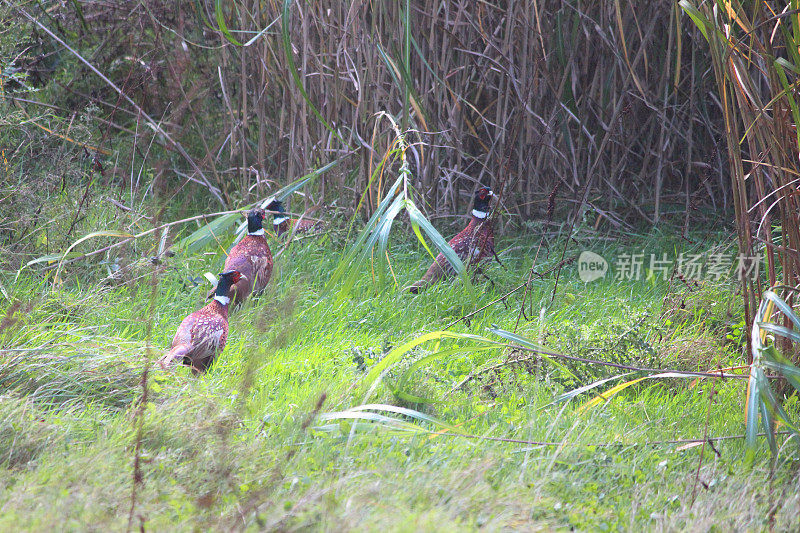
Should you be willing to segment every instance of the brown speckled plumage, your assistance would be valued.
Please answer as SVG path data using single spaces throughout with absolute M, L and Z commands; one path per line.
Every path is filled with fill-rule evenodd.
M 179 326 L 173 339 L 171 349 L 159 360 L 159 364 L 166 369 L 177 362 L 191 367 L 195 373 L 204 372 L 212 363 L 217 354 L 222 352 L 226 344 L 228 333 L 228 305 L 215 299 L 204 307 L 184 318 Z M 221 272 L 217 293 L 220 297 L 226 294 L 232 284 L 243 279 L 238 271 Z
M 304 219 L 288 219 L 275 226 L 277 236 L 280 236 L 290 231 L 294 231 L 295 234 L 299 234 L 308 233 L 322 227 L 324 223 L 320 220 L 303 218 Z
M 237 270 L 243 275 L 242 279 L 232 285 L 229 296 L 234 304 L 241 304 L 253 292 L 257 293 L 263 291 L 270 279 L 273 267 L 273 260 L 270 248 L 264 235 L 252 235 L 248 234 L 232 248 L 225 262 L 224 270 Z M 262 223 L 264 218 L 264 211 L 259 208 L 250 212 L 248 216 L 248 232 L 252 233 L 263 229 Z
M 482 218 L 472 215 L 469 224 L 453 238 L 448 243 L 467 267 L 476 265 L 495 256 L 494 243 L 493 223 L 488 216 Z M 455 271 L 443 254 L 440 253 L 420 280 L 408 287 L 411 293 L 416 293 L 426 286 L 436 282 L 444 277 L 454 275 Z M 488 214 L 488 207 L 492 192 L 487 186 L 476 191 L 475 210 Z
M 246 235 L 232 250 L 225 262 L 225 270 L 235 269 L 243 273 L 247 278 L 239 281 L 232 286 L 229 293 L 233 303 L 240 304 L 253 292 L 258 293 L 265 288 L 271 276 L 273 265 L 272 255 L 265 238 L 261 236 Z

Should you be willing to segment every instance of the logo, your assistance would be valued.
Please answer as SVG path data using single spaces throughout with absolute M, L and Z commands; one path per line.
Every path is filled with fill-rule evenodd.
M 608 263 L 602 256 L 590 251 L 583 251 L 578 258 L 578 277 L 585 283 L 591 282 L 604 277 L 608 269 Z

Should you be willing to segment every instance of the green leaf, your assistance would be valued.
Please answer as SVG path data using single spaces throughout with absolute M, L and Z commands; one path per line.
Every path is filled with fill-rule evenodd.
M 781 62 L 775 61 L 774 66 L 784 90 L 785 95 L 791 109 L 794 123 L 796 124 L 800 124 L 800 110 L 796 101 L 793 95 L 797 90 L 796 84 L 790 84 L 788 80 L 784 69 Z M 795 128 L 796 147 L 800 148 L 800 132 Z
M 767 322 L 758 322 L 758 327 L 762 330 L 770 332 L 790 339 L 796 342 L 800 342 L 800 334 L 792 329 L 786 327 L 771 323 Z
M 254 43 L 257 40 L 265 33 L 268 31 L 271 26 L 271 25 L 272 24 L 268 25 L 245 43 L 244 43 L 243 47 L 248 47 Z
M 708 28 L 711 24 L 709 20 L 693 5 L 687 0 L 680 0 L 679 5 L 689 16 L 701 32 L 706 40 L 709 40 L 708 32 Z
M 775 425 L 772 417 L 777 417 L 792 432 L 797 435 L 800 434 L 797 426 L 785 410 L 769 385 L 766 375 L 759 368 L 759 379 L 766 385 L 761 387 L 762 399 L 762 416 L 765 411 L 769 414 L 762 420 L 766 420 L 765 429 L 768 438 L 772 437 L 770 444 L 773 453 L 777 453 L 777 448 L 774 441 L 775 435 Z
M 210 29 L 216 31 L 216 30 L 206 15 L 205 5 L 199 1 L 201 0 L 194 0 L 195 8 L 195 12 L 198 13 L 201 18 L 203 24 Z
M 380 56 L 383 60 L 387 66 L 387 69 L 391 77 L 394 81 L 396 86 L 402 90 L 402 84 L 397 76 L 397 72 L 399 70 L 393 60 L 391 60 L 380 45 L 379 43 L 376 43 L 376 47 L 378 51 Z
M 407 202 L 407 209 L 412 226 L 412 228 L 419 241 L 424 247 L 428 253 L 430 257 L 434 260 L 436 259 L 436 255 L 432 252 L 420 230 L 420 225 L 416 214 L 418 211 L 413 204 L 409 205 Z
M 359 270 L 369 256 L 382 228 L 390 214 L 390 209 L 395 202 L 404 200 L 402 194 L 398 195 L 400 187 L 403 183 L 403 177 L 399 176 L 364 227 L 359 233 L 354 243 L 340 261 L 327 284 L 324 292 L 329 294 L 339 282 L 344 282 L 338 291 L 339 297 L 343 297 L 350 292 L 359 274 Z
M 800 320 L 794 312 L 790 305 L 787 303 L 775 293 L 770 290 L 766 290 L 763 295 L 763 299 L 772 301 L 780 311 L 786 315 L 790 319 L 797 329 L 800 329 Z
M 365 404 L 343 411 L 321 414 L 316 419 L 323 422 L 341 420 L 362 420 L 394 430 L 417 433 L 432 433 L 431 429 L 427 428 L 416 423 L 370 411 L 381 411 L 403 416 L 424 423 L 428 423 L 444 430 L 457 431 L 456 427 L 420 412 L 412 409 L 385 404 Z M 319 430 L 328 431 L 340 429 L 336 426 L 328 425 L 314 428 Z
M 630 372 L 606 378 L 572 390 L 562 394 L 555 399 L 553 403 L 558 403 L 563 401 L 570 400 L 585 392 L 587 392 L 604 384 L 610 381 L 622 378 L 631 374 Z
M 697 376 L 673 372 L 665 372 L 663 373 L 653 374 L 641 377 L 618 384 L 606 391 L 597 395 L 580 407 L 579 412 L 583 412 L 605 401 L 609 401 L 613 397 L 623 390 L 642 381 L 649 379 L 671 378 L 692 379 L 696 379 Z
M 403 65 L 402 74 L 404 79 L 403 94 L 403 117 L 401 127 L 404 132 L 409 126 L 409 108 L 411 92 L 413 91 L 413 85 L 411 81 L 410 70 L 410 40 L 411 34 L 410 11 L 410 0 L 406 0 L 403 12 L 403 25 L 404 35 L 403 58 Z
M 28 262 L 19 270 L 38 264 L 43 263 L 52 263 L 61 260 L 65 259 L 70 259 L 84 255 L 80 252 L 71 252 L 67 254 L 52 254 L 39 257 Z
M 492 328 L 486 328 L 491 332 L 512 342 L 520 346 L 531 349 L 539 353 L 543 357 L 575 379 L 580 379 L 574 373 L 565 366 L 548 355 L 548 351 L 532 341 L 515 333 L 500 329 Z
M 795 65 L 790 62 L 784 58 L 780 57 L 775 59 L 776 64 L 783 68 L 791 71 L 796 74 L 800 74 L 800 69 Z
M 413 224 L 417 225 L 424 231 L 438 251 L 443 254 L 450 264 L 459 275 L 465 271 L 465 266 L 453 249 L 444 238 L 422 214 L 413 202 L 408 202 L 406 207 Z M 435 257 L 423 239 L 419 238 L 431 256 L 435 259 Z
M 392 429 L 416 432 L 425 430 L 414 424 L 400 420 L 375 413 L 346 411 L 336 412 L 323 414 L 318 417 L 321 421 L 354 419 L 357 420 L 364 420 L 381 424 L 392 428 Z
M 777 401 L 773 395 L 767 379 L 762 370 L 756 366 L 754 374 L 758 383 L 760 399 L 759 408 L 762 424 L 771 450 L 773 454 L 777 453 L 777 447 L 775 439 L 775 427 L 772 413 L 780 407 Z
M 787 379 L 794 389 L 800 392 L 800 370 L 774 346 L 765 346 L 765 340 L 761 338 L 765 332 L 784 337 L 796 342 L 800 342 L 800 334 L 793 329 L 766 321 L 772 314 L 773 306 L 782 312 L 796 327 L 800 328 L 800 321 L 791 306 L 772 290 L 766 290 L 763 295 L 752 326 L 753 349 L 752 348 L 753 362 L 750 367 L 746 405 L 746 440 L 747 450 L 746 461 L 751 464 L 754 459 L 756 447 L 759 415 L 772 453 L 776 454 L 778 450 L 775 434 L 775 418 L 778 419 L 796 435 L 800 435 L 800 430 L 786 411 L 772 389 L 763 369 L 771 369 Z
M 439 401 L 431 398 L 417 396 L 407 393 L 405 389 L 410 378 L 417 370 L 437 360 L 464 353 L 473 353 L 477 352 L 498 349 L 497 345 L 472 345 L 437 351 L 422 358 L 411 365 L 402 375 L 398 381 L 397 386 L 385 381 L 387 385 L 395 396 L 402 400 L 417 403 L 435 403 Z
M 221 215 L 178 242 L 175 246 L 188 252 L 193 252 L 203 248 L 211 242 L 216 240 L 233 226 L 242 215 L 238 213 L 232 213 Z M 291 183 L 280 189 L 257 205 L 264 209 L 275 199 L 284 200 L 292 194 L 341 162 L 347 155 L 325 165 L 295 180 Z M 234 244 L 241 239 L 247 226 L 246 219 L 237 229 Z M 255 204 L 251 204 L 242 210 L 247 210 Z
M 756 367 L 751 364 L 750 377 L 748 381 L 748 390 L 746 402 L 746 431 L 745 436 L 746 444 L 750 451 L 748 454 L 748 462 L 752 461 L 757 439 L 759 412 L 758 401 L 760 397 L 760 393 L 759 384 L 756 378 Z
M 421 235 L 417 227 L 421 228 L 432 242 L 434 246 L 445 258 L 455 271 L 460 277 L 470 296 L 474 300 L 475 294 L 473 285 L 466 267 L 454 250 L 445 239 L 419 210 L 413 202 L 408 201 L 406 207 L 416 235 L 428 252 L 435 260 L 436 258 Z
M 382 224 L 380 228 L 376 231 L 378 239 L 378 253 L 380 269 L 379 270 L 380 285 L 383 286 L 385 283 L 385 265 L 387 258 L 388 237 L 395 219 L 405 205 L 405 198 L 402 196 L 398 196 L 395 201 L 387 212 Z
M 421 336 L 393 349 L 379 362 L 372 367 L 364 379 L 364 386 L 375 385 L 377 381 L 387 372 L 390 367 L 402 359 L 402 357 L 416 347 L 424 343 L 434 340 L 438 341 L 447 339 L 466 340 L 471 342 L 478 346 L 489 346 L 496 347 L 504 345 L 485 337 L 469 334 L 456 333 L 448 331 L 434 331 Z
M 396 406 L 388 404 L 367 404 L 354 407 L 350 410 L 354 411 L 375 410 L 386 411 L 416 419 L 421 421 L 428 422 L 436 426 L 452 430 L 456 430 L 457 428 L 445 422 L 439 420 L 431 416 L 415 410 L 403 407 Z
M 237 46 L 243 46 L 231 33 L 227 27 L 224 16 L 222 8 L 222 0 L 215 0 L 215 16 L 217 24 L 219 28 L 223 35 L 228 41 Z
M 219 216 L 197 230 L 177 243 L 176 247 L 181 249 L 188 253 L 191 253 L 201 249 L 213 241 L 215 242 L 229 230 L 243 214 L 238 213 L 232 213 Z
M 773 346 L 770 346 L 762 350 L 762 359 L 761 363 L 765 367 L 775 371 L 786 378 L 794 388 L 800 392 L 800 369 L 794 365 Z

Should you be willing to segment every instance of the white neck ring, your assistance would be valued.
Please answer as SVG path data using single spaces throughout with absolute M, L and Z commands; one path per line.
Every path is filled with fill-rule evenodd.
M 472 211 L 472 215 L 479 219 L 483 219 L 487 218 L 488 212 L 479 211 L 474 209 Z
M 264 229 L 262 228 L 252 232 L 248 232 L 248 235 L 257 236 L 263 236 L 265 233 Z
M 215 295 L 213 300 L 215 300 L 221 304 L 221 305 L 226 306 L 230 303 L 230 298 L 226 296 Z
M 273 223 L 274 225 L 278 225 L 282 223 L 287 220 L 288 220 L 288 217 L 286 216 L 282 217 L 275 217 Z

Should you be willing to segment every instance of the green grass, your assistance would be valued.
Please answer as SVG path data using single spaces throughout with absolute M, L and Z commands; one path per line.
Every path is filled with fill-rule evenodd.
M 423 366 L 412 375 L 407 392 L 440 400 L 430 404 L 413 404 L 398 400 L 381 384 L 367 397 L 359 381 L 389 350 L 426 332 L 438 330 L 522 282 L 539 239 L 506 235 L 497 240 L 507 270 L 493 264 L 487 271 L 495 285 L 477 280 L 474 301 L 456 284 L 440 283 L 416 297 L 390 287 L 374 288 L 365 269 L 350 298 L 325 297 L 324 287 L 342 252 L 344 240 L 336 231 L 324 238 L 300 240 L 279 259 L 268 292 L 231 316 L 229 344 L 210 372 L 196 379 L 187 371 L 149 371 L 147 403 L 140 409 L 142 369 L 168 347 L 180 318 L 201 305 L 208 286 L 192 286 L 186 279 L 220 267 L 218 255 L 175 256 L 158 268 L 143 262 L 117 282 L 100 284 L 105 267 L 75 264 L 64 269 L 65 285 L 55 288 L 36 270 L 2 274 L 2 285 L 13 290 L 18 303 L 3 302 L 0 357 L 0 529 L 118 530 L 127 527 L 132 491 L 135 495 L 133 526 L 150 530 L 259 529 L 458 530 L 480 528 L 612 530 L 755 530 L 769 528 L 771 515 L 778 530 L 791 528 L 798 511 L 794 475 L 795 447 L 787 442 L 773 468 L 767 446 L 761 443 L 755 467 L 744 467 L 744 442 L 738 438 L 705 446 L 694 505 L 691 500 L 701 448 L 649 442 L 703 437 L 711 382 L 689 386 L 690 380 L 644 381 L 596 409 L 579 411 L 588 394 L 566 403 L 552 403 L 559 394 L 622 371 L 569 362 L 565 372 L 544 360 L 502 365 L 451 392 L 470 372 L 507 360 L 501 351 L 464 352 Z M 602 281 L 580 283 L 574 265 L 564 269 L 554 301 L 549 302 L 555 276 L 535 278 L 528 300 L 533 315 L 521 321 L 519 332 L 561 353 L 633 365 L 702 370 L 741 363 L 741 306 L 730 282 L 710 283 L 688 293 L 680 284 Z M 313 415 L 324 394 L 319 414 L 341 411 L 368 402 L 413 408 L 475 436 L 559 443 L 549 446 L 395 430 L 383 426 L 333 421 L 334 431 L 321 431 Z M 744 380 L 716 381 L 708 428 L 709 436 L 743 434 Z M 622 251 L 691 250 L 661 234 L 600 240 L 583 231 L 569 250 L 591 249 L 610 259 Z M 514 329 L 520 302 L 515 295 L 450 330 L 489 336 L 487 326 Z M 420 246 L 393 242 L 392 267 L 401 288 L 421 274 L 429 260 Z M 423 344 L 386 375 L 389 381 L 435 347 Z M 557 263 L 564 240 L 554 239 L 537 269 L 543 272 Z M 134 486 L 134 461 L 139 427 L 141 483 Z M 729 237 L 720 233 L 713 242 L 725 244 Z M 406 418 L 432 431 L 437 427 Z

